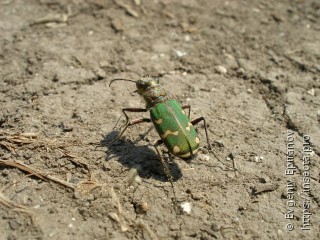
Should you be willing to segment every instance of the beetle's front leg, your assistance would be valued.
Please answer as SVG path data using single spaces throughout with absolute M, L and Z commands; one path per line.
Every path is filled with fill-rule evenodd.
M 126 112 L 145 112 L 149 111 L 145 108 L 123 108 L 122 111 L 126 118 L 126 124 L 124 125 L 127 125 L 129 121 L 129 117 Z
M 208 135 L 207 130 L 206 122 L 204 117 L 200 117 L 196 119 L 195 119 L 192 121 L 191 122 L 192 125 L 195 125 L 202 121 L 203 121 L 203 123 L 205 131 L 207 142 L 209 151 L 210 149 L 211 151 L 211 148 Z
M 151 119 L 147 118 L 140 118 L 130 121 L 126 124 L 113 142 L 114 142 L 121 138 L 126 129 L 130 126 L 141 123 L 146 122 L 151 122 Z
M 109 143 L 109 145 L 115 142 L 121 138 L 123 134 L 129 126 L 130 126 L 141 123 L 146 122 L 151 122 L 151 119 L 147 118 L 141 118 L 135 119 L 130 121 L 129 117 L 126 112 L 147 112 L 147 109 L 139 108 L 126 108 L 122 109 L 122 111 L 124 114 L 126 118 L 126 122 L 124 126 L 123 126 L 121 131 L 115 139 Z

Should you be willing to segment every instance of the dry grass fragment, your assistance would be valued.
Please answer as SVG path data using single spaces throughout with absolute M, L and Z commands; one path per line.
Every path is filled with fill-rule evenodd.
M 49 180 L 57 183 L 71 189 L 75 190 L 76 187 L 77 186 L 69 182 L 65 181 L 46 173 L 42 171 L 29 166 L 24 164 L 24 163 L 17 162 L 10 160 L 0 160 L 0 166 L 8 167 L 12 167 L 17 168 L 21 170 L 39 178 L 43 180 Z
M 277 183 L 267 183 L 265 184 L 256 184 L 258 185 L 254 186 L 253 193 L 255 195 L 261 194 L 262 193 L 276 190 L 279 186 Z
M 148 225 L 146 223 L 145 224 L 143 220 L 141 220 L 136 223 L 136 227 L 137 227 L 146 231 L 150 237 L 151 240 L 158 240 L 158 238 Z
M 11 152 L 15 152 L 17 148 L 18 148 L 24 145 L 30 145 L 34 148 L 42 148 L 47 151 L 57 150 L 70 160 L 74 164 L 78 166 L 82 167 L 88 170 L 90 180 L 84 180 L 77 184 L 74 184 L 64 180 L 60 179 L 52 174 L 32 167 L 23 163 L 10 160 L 0 160 L 0 166 L 16 168 L 41 179 L 48 181 L 52 181 L 70 189 L 74 191 L 78 191 L 83 194 L 85 194 L 102 185 L 93 180 L 91 176 L 91 172 L 88 165 L 82 161 L 81 161 L 79 156 L 68 151 L 65 147 L 81 144 L 73 139 L 68 139 L 65 141 L 59 141 L 55 139 L 49 139 L 41 137 L 38 133 L 27 132 L 21 133 L 16 132 L 12 133 L 4 131 L 0 131 L 0 146 L 2 146 Z
M 10 199 L 3 195 L 1 191 L 0 192 L 0 204 L 1 204 L 11 209 L 16 212 L 23 213 L 24 213 L 31 217 L 31 220 L 34 221 L 34 216 L 32 211 L 26 207 L 22 205 L 16 203 L 10 200 Z
M 141 229 L 145 231 L 149 236 L 151 240 L 157 240 L 158 238 L 148 225 L 142 220 L 141 219 L 136 221 L 132 224 L 131 225 L 131 229 L 130 227 L 127 223 L 127 219 L 126 221 L 123 210 L 119 199 L 113 187 L 112 187 L 110 191 L 113 204 L 115 205 L 117 212 L 111 212 L 109 215 L 110 218 L 119 224 L 122 232 L 130 231 L 133 228 L 136 229 Z
M 138 18 L 139 16 L 138 12 L 135 11 L 131 6 L 120 0 L 114 0 L 115 4 L 124 9 L 125 9 L 126 12 L 133 17 Z
M 11 134 L 6 132 L 1 131 L 0 134 L 0 145 L 2 146 L 11 152 L 15 152 L 16 147 L 15 145 L 29 144 L 32 143 L 37 136 L 39 134 L 35 133 L 15 133 Z
M 113 212 L 109 214 L 110 218 L 119 223 L 120 227 L 122 232 L 125 232 L 129 230 L 130 229 L 125 220 L 121 204 L 118 197 L 115 192 L 113 186 L 110 191 L 111 193 L 112 200 L 117 210 L 117 213 Z

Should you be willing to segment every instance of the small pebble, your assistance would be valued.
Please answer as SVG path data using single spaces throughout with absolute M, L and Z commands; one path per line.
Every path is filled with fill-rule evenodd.
M 199 154 L 199 159 L 203 161 L 209 161 L 210 159 L 210 157 L 208 155 L 204 154 Z
M 171 231 L 179 230 L 180 229 L 180 225 L 177 223 L 173 223 L 172 225 L 171 223 L 169 227 Z
M 202 154 L 208 154 L 209 153 L 208 149 L 200 147 L 199 150 Z
M 312 89 L 311 89 L 308 91 L 307 92 L 309 95 L 314 96 L 315 96 L 315 91 L 313 87 Z
M 222 147 L 220 148 L 224 147 L 224 142 L 221 140 L 215 140 L 214 142 L 220 147 Z
M 93 71 L 96 75 L 97 77 L 101 79 L 106 78 L 106 76 L 107 76 L 105 71 L 101 68 L 98 67 L 93 70 Z
M 136 176 L 134 180 L 135 180 L 135 182 L 140 184 L 141 182 L 142 184 L 142 180 L 140 176 L 138 176 L 140 175 Z
M 180 205 L 183 212 L 189 214 L 191 213 L 191 204 L 188 202 L 182 202 L 184 203 L 180 203 L 182 204 Z
M 125 28 L 123 23 L 122 20 L 121 20 L 117 18 L 118 19 L 113 19 L 111 22 L 111 26 L 115 31 L 116 32 L 121 32 L 125 31 Z
M 187 53 L 184 51 L 179 50 L 175 50 L 175 52 L 178 57 L 182 57 L 186 55 Z
M 31 158 L 30 160 L 29 158 L 29 164 L 34 164 L 35 163 L 35 159 Z
M 239 75 L 243 75 L 245 72 L 244 68 L 239 68 L 237 71 L 238 76 Z
M 198 201 L 203 198 L 202 197 L 200 194 L 191 194 L 191 198 L 194 200 Z
M 186 35 L 185 37 L 185 41 L 188 42 L 192 39 L 191 38 L 190 35 Z
M 227 69 L 224 67 L 220 65 L 219 65 L 215 67 L 215 71 L 220 74 L 226 74 L 227 73 Z
M 149 209 L 148 203 L 146 202 L 136 202 L 138 203 L 134 203 L 134 208 L 136 213 L 139 214 L 146 214 Z
M 69 123 L 62 123 L 64 122 L 60 123 L 59 127 L 61 128 L 63 132 L 69 132 L 73 131 L 73 126 Z
M 14 219 L 13 219 L 9 221 L 10 228 L 13 230 L 17 230 L 19 228 L 20 224 Z

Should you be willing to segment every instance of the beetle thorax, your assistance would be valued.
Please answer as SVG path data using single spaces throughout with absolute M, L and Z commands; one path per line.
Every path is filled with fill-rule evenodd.
M 142 95 L 145 101 L 146 101 L 146 105 L 147 109 L 151 108 L 157 104 L 161 102 L 163 102 L 167 100 L 168 98 L 166 91 L 158 84 L 154 84 L 154 85 L 148 87 L 144 93 Z
M 136 80 L 137 91 L 144 99 L 146 102 L 146 108 L 149 109 L 153 107 L 159 103 L 162 102 L 166 101 L 168 99 L 166 91 L 161 87 L 159 83 L 159 78 L 155 77 L 146 76 L 141 79 L 137 81 Z

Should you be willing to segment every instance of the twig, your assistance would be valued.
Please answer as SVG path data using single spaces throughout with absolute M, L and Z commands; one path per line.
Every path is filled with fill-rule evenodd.
M 124 8 L 128 14 L 136 18 L 140 17 L 139 16 L 139 14 L 128 5 L 123 2 L 120 0 L 114 0 L 115 4 L 122 8 Z
M 278 184 L 272 183 L 268 183 L 266 184 L 260 184 L 255 186 L 253 190 L 253 194 L 256 195 L 260 194 L 264 192 L 272 191 L 276 190 L 279 186 Z
M 73 184 L 69 182 L 65 181 L 53 176 L 40 171 L 41 170 L 36 169 L 24 164 L 19 162 L 15 162 L 11 160 L 0 160 L 0 166 L 10 167 L 14 167 L 26 172 L 39 178 L 43 180 L 50 180 L 64 186 L 72 189 L 73 190 L 77 189 L 75 188 L 77 187 Z

